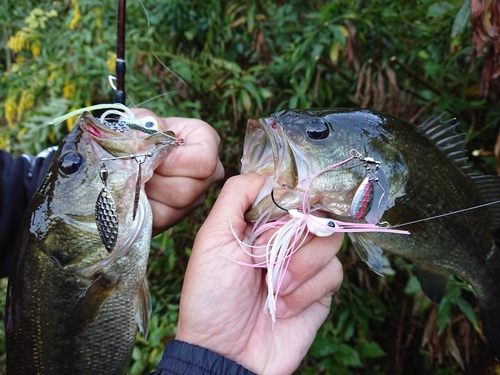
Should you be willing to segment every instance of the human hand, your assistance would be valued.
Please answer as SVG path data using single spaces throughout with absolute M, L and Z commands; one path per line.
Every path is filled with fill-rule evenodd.
M 343 276 L 342 266 L 336 255 L 342 243 L 343 234 L 337 233 L 329 237 L 317 237 L 310 235 L 303 247 L 292 256 L 277 302 L 277 320 L 273 327 L 270 315 L 262 311 L 267 295 L 265 269 L 244 266 L 228 260 L 225 256 L 240 262 L 252 263 L 252 258 L 242 250 L 231 231 L 229 221 L 239 239 L 248 240 L 252 225 L 245 222 L 244 213 L 255 199 L 265 179 L 255 174 L 245 174 L 228 179 L 211 212 L 197 235 L 187 269 L 181 297 L 178 330 L 176 339 L 206 348 L 234 361 L 259 374 L 290 374 L 296 369 L 311 345 L 319 328 L 328 315 L 333 294 L 340 286 Z
M 148 109 L 132 109 L 136 117 L 153 116 L 158 122 L 161 131 L 169 130 L 173 131 L 177 137 L 183 138 L 187 143 L 181 147 L 174 147 L 168 154 L 165 160 L 156 168 L 152 177 L 145 185 L 146 192 L 153 212 L 153 235 L 158 234 L 181 221 L 191 210 L 202 204 L 205 198 L 205 192 L 211 184 L 223 178 L 224 170 L 218 156 L 219 136 L 213 128 L 203 121 L 197 119 L 172 117 L 166 118 L 160 118 Z

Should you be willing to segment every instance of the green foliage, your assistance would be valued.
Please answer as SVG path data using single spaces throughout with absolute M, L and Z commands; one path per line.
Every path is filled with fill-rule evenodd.
M 126 85 L 128 106 L 144 106 L 163 116 L 171 115 L 202 118 L 214 126 L 222 138 L 220 154 L 228 175 L 238 173 L 246 118 L 271 113 L 287 107 L 367 107 L 391 113 L 416 123 L 445 111 L 458 118 L 469 139 L 469 149 L 493 150 L 500 109 L 495 81 L 485 95 L 481 90 L 481 58 L 473 54 L 469 0 L 298 1 L 186 0 L 128 2 L 126 53 L 127 66 Z M 439 310 L 424 297 L 411 266 L 401 258 L 391 258 L 392 272 L 388 266 L 385 280 L 370 274 L 347 247 L 342 258 L 346 274 L 343 286 L 336 295 L 331 314 L 297 373 L 306 374 L 400 374 L 411 370 L 415 374 L 472 373 L 472 364 L 484 347 L 479 332 L 476 302 L 465 283 L 454 277 Z M 0 59 L 0 147 L 13 151 L 34 153 L 57 142 L 73 124 L 71 119 L 58 127 L 47 126 L 45 120 L 84 106 L 113 101 L 114 95 L 106 77 L 114 70 L 116 5 L 94 0 L 54 1 L 4 1 L 0 19 L 3 29 Z M 155 367 L 164 346 L 175 334 L 182 280 L 194 237 L 217 194 L 215 187 L 210 190 L 206 204 L 177 226 L 153 240 L 149 269 L 149 280 L 153 303 L 153 317 L 148 339 L 137 338 L 130 374 L 146 373 Z M 493 173 L 496 167 L 494 157 L 474 157 L 469 159 L 476 170 Z

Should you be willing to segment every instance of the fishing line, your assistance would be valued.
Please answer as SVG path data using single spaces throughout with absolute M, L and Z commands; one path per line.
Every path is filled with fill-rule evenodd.
M 496 201 L 490 202 L 476 206 L 471 207 L 447 213 L 434 216 L 427 218 L 417 220 L 401 224 L 397 224 L 393 226 L 388 226 L 391 228 L 396 228 L 421 222 L 427 221 L 435 219 L 453 215 L 460 213 L 469 211 L 500 203 L 500 199 Z
M 168 71 L 172 74 L 178 79 L 187 87 L 187 83 L 178 75 L 175 73 L 169 68 L 161 61 L 154 51 L 152 51 L 153 54 L 159 63 Z
M 151 101 L 155 100 L 163 96 L 171 95 L 172 94 L 178 91 L 169 91 L 171 92 L 167 92 L 160 94 L 159 94 L 138 104 L 133 103 L 133 102 L 131 98 L 129 98 L 132 102 L 134 105 L 130 108 L 136 108 Z

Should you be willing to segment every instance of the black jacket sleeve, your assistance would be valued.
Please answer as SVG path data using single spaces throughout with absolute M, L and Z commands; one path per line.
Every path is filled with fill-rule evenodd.
M 21 223 L 28 205 L 42 179 L 43 179 L 55 152 L 55 148 L 50 148 L 36 156 L 24 155 L 14 158 L 7 152 L 0 150 L 0 277 L 5 277 L 9 275 L 12 264 L 17 238 L 21 228 Z
M 164 351 L 163 356 L 156 370 L 152 375 L 257 375 L 246 369 L 237 363 L 199 346 L 193 345 L 183 342 L 177 340 L 173 340 L 168 343 Z

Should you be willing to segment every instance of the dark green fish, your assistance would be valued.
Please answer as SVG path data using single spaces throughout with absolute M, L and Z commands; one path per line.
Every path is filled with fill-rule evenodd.
M 148 333 L 151 304 L 145 276 L 152 229 L 152 214 L 144 189 L 144 184 L 152 175 L 154 168 L 163 161 L 175 138 L 170 134 L 158 132 L 152 135 L 137 130 L 127 129 L 115 131 L 97 121 L 89 113 L 83 113 L 73 130 L 61 143 L 45 178 L 34 196 L 26 215 L 14 265 L 9 281 L 6 317 L 7 374 L 124 374 L 127 370 L 136 336 L 137 324 L 143 336 Z
M 500 212 L 498 204 L 448 215 L 446 214 L 500 200 L 500 177 L 468 174 L 467 170 L 463 136 L 456 134 L 454 122 L 441 122 L 440 118 L 430 120 L 416 128 L 396 117 L 366 110 L 350 109 L 326 109 L 322 110 L 285 110 L 262 119 L 249 121 L 242 160 L 242 173 L 253 172 L 268 176 L 266 184 L 256 202 L 246 215 L 249 221 L 272 220 L 284 214 L 283 209 L 301 209 L 305 187 L 310 183 L 308 201 L 312 207 L 328 212 L 331 218 L 343 221 L 380 223 L 410 231 L 410 235 L 379 233 L 348 233 L 359 255 L 375 272 L 382 274 L 382 250 L 405 257 L 415 264 L 423 291 L 435 303 L 441 302 L 450 274 L 459 275 L 472 286 L 479 301 L 481 315 L 493 354 L 500 359 L 500 253 L 490 233 L 490 229 L 500 227 Z M 341 161 L 346 162 L 310 181 L 312 174 Z M 271 188 L 277 205 L 272 201 Z

